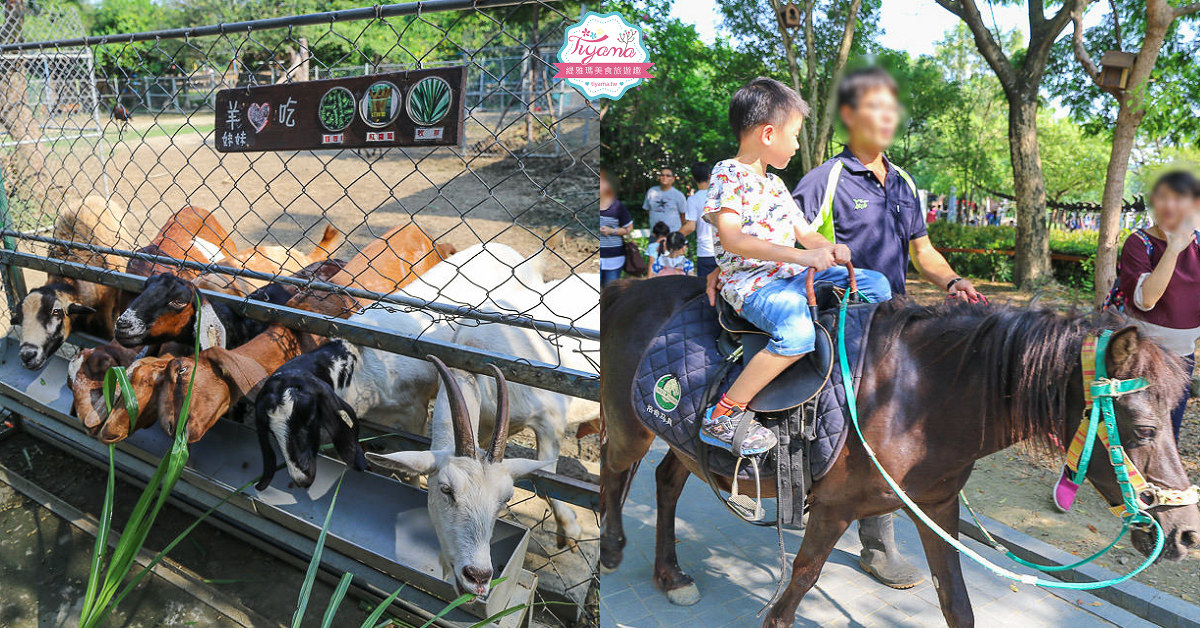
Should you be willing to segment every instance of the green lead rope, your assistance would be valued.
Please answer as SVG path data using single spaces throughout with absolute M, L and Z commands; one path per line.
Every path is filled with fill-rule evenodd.
M 1111 395 L 1103 395 L 1095 398 L 1088 431 L 1089 439 L 1084 453 L 1090 457 L 1091 443 L 1102 415 L 1113 441 L 1109 454 L 1121 488 L 1127 513 L 1123 518 L 1123 526 L 1116 539 L 1100 552 L 1080 562 L 1066 566 L 1042 566 L 1019 558 L 999 544 L 982 526 L 972 510 L 971 515 L 994 547 L 1019 564 L 1046 572 L 1065 571 L 1092 561 L 1112 548 L 1133 524 L 1152 525 L 1156 532 L 1156 544 L 1148 558 L 1131 572 L 1113 579 L 1082 583 L 1047 580 L 1034 575 L 1017 573 L 992 563 L 948 533 L 929 517 L 907 494 L 884 468 L 863 435 L 858 417 L 856 397 L 845 346 L 845 321 L 850 297 L 847 293 L 840 304 L 837 348 L 841 374 L 849 412 L 856 433 L 870 459 L 890 487 L 909 511 L 944 541 L 969 558 L 999 576 L 1027 584 L 1049 588 L 1077 590 L 1092 590 L 1119 584 L 1128 580 L 1145 569 L 1157 559 L 1164 546 L 1165 536 L 1158 522 L 1137 506 L 1137 501 L 1130 484 L 1116 427 Z M 1096 354 L 1102 357 L 1110 332 L 1106 332 Z M 1081 456 L 1080 469 L 1086 469 L 1088 460 Z M 1145 383 L 1131 380 L 1123 383 L 1132 386 Z M 1102 385 L 1093 383 L 1093 394 Z

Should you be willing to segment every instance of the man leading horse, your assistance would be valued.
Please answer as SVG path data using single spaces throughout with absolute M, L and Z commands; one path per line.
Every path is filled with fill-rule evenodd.
M 876 271 L 886 276 L 893 295 L 906 294 L 906 276 L 910 258 L 924 279 L 946 291 L 948 299 L 976 302 L 982 298 L 969 279 L 958 276 L 930 240 L 915 185 L 909 174 L 886 158 L 885 151 L 891 147 L 899 121 L 898 85 L 883 68 L 873 67 L 848 73 L 838 87 L 837 105 L 849 139 L 843 151 L 807 174 L 791 193 L 811 227 L 830 241 L 848 246 L 856 268 Z M 887 586 L 904 590 L 922 582 L 922 572 L 903 559 L 895 549 L 892 513 L 859 521 L 860 567 Z M 719 271 L 708 275 L 709 301 L 715 305 L 720 282 Z

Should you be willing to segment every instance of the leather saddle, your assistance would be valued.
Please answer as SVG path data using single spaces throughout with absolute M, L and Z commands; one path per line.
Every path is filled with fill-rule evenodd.
M 758 413 L 784 412 L 800 406 L 813 399 L 827 384 L 831 375 L 833 363 L 833 343 L 831 333 L 818 321 L 818 311 L 838 307 L 842 290 L 829 282 L 814 282 L 814 274 L 810 269 L 806 277 L 806 289 L 816 337 L 815 350 L 796 362 L 764 388 L 749 404 L 749 410 Z M 742 363 L 747 365 L 753 356 L 764 349 L 772 337 L 740 316 L 728 302 L 718 298 L 718 319 L 723 332 L 718 344 L 723 355 L 730 355 L 740 346 L 742 350 Z

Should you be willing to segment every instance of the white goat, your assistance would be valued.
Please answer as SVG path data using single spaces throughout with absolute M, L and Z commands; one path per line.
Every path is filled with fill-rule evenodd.
M 460 593 L 486 594 L 489 590 L 493 571 L 490 542 L 497 516 L 513 496 L 513 481 L 547 465 L 547 461 L 520 459 L 504 460 L 508 417 L 506 387 L 503 375 L 498 368 L 492 367 L 499 391 L 494 413 L 498 430 L 486 452 L 478 455 L 476 447 L 476 428 L 467 407 L 477 407 L 478 397 L 463 394 L 448 368 L 434 356 L 428 356 L 442 376 L 448 394 L 439 396 L 438 403 L 441 408 L 431 426 L 432 448 L 428 451 L 403 451 L 383 455 L 368 453 L 368 459 L 382 467 L 428 476 L 427 505 L 440 545 L 439 555 L 445 578 L 452 579 Z

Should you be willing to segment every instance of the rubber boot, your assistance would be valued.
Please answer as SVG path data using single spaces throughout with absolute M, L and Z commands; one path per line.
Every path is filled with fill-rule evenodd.
M 888 587 L 899 589 L 910 589 L 924 580 L 923 573 L 902 558 L 896 548 L 893 524 L 894 514 L 890 513 L 880 516 L 861 519 L 858 523 L 859 538 L 862 545 L 859 564 L 863 570 Z

